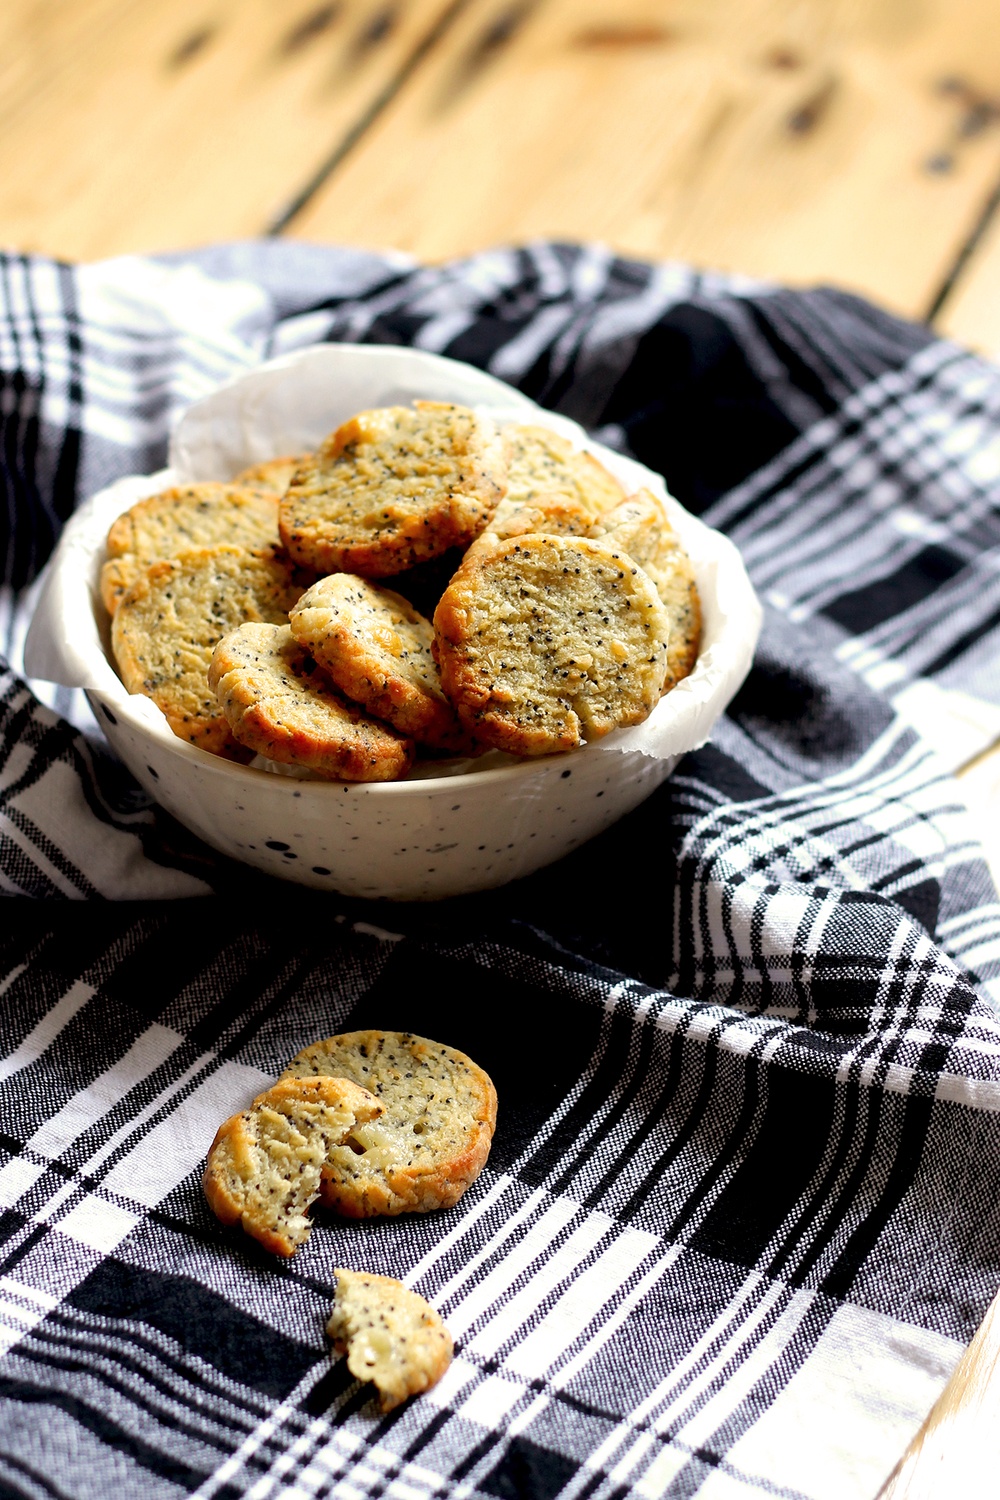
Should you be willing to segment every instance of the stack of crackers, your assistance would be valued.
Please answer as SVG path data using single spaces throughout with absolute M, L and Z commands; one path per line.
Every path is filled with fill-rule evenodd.
M 330 434 L 314 453 L 258 465 L 227 483 L 193 484 L 144 499 L 114 523 L 100 587 L 111 621 L 114 655 L 125 687 L 153 698 L 177 735 L 208 751 L 246 761 L 257 755 L 324 778 L 351 781 L 396 780 L 420 757 L 468 756 L 490 749 L 531 757 L 564 751 L 641 721 L 697 661 L 701 618 L 693 571 L 659 499 L 646 489 L 630 495 L 596 459 L 545 427 L 511 425 L 499 430 L 487 416 L 464 406 L 421 401 L 361 412 Z

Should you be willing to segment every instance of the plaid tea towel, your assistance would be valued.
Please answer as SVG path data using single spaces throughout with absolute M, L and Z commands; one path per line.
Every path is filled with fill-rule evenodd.
M 872 1497 L 927 1411 L 1000 1282 L 1000 925 L 996 894 L 950 771 L 1000 736 L 1000 371 L 950 344 L 836 291 L 797 292 L 618 259 L 602 248 L 536 244 L 427 270 L 398 257 L 269 242 L 75 268 L 9 254 L 0 263 L 0 425 L 5 511 L 0 730 L 0 1015 L 0 1494 L 41 1500 L 175 1497 L 612 1500 Z M 325 339 L 411 344 L 478 364 L 662 472 L 677 498 L 737 541 L 767 610 L 756 666 L 716 733 L 640 810 L 562 863 L 505 890 L 428 907 L 378 907 L 305 891 L 226 864 L 148 804 L 74 694 L 25 681 L 18 662 L 40 570 L 75 503 L 115 477 L 160 466 L 170 424 L 187 403 L 267 356 Z M 415 1030 L 463 1048 L 491 1072 L 500 1094 L 499 1127 L 486 1171 L 453 1211 L 356 1224 L 321 1216 L 305 1249 L 280 1265 L 210 1216 L 198 1180 L 212 1133 L 308 1041 L 360 1026 Z M 441 1309 L 457 1341 L 454 1364 L 436 1389 L 383 1418 L 322 1335 L 338 1263 L 401 1277 Z

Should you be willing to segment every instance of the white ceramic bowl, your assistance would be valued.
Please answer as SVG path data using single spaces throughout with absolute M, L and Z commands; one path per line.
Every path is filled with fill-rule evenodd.
M 633 809 L 668 776 L 683 753 L 702 743 L 747 673 L 759 629 L 760 609 L 735 548 L 668 498 L 671 517 L 693 560 L 704 611 L 703 645 L 695 672 L 662 700 L 646 723 L 567 754 L 520 762 L 489 755 L 457 774 L 423 773 L 395 783 L 355 784 L 308 781 L 229 763 L 175 737 L 151 699 L 127 693 L 114 671 L 97 585 L 110 521 L 139 498 L 174 482 L 225 477 L 272 453 L 305 450 L 356 410 L 426 397 L 483 406 L 498 418 L 550 425 L 597 454 L 631 491 L 644 484 L 665 496 L 662 480 L 640 465 L 586 440 L 584 432 L 477 370 L 427 353 L 383 347 L 325 345 L 285 357 L 231 382 L 187 411 L 173 439 L 170 470 L 120 481 L 87 502 L 68 523 L 49 568 L 24 654 L 29 676 L 85 689 L 107 738 L 143 787 L 177 819 L 220 852 L 274 875 L 355 896 L 407 900 L 435 899 L 497 886 L 556 860 Z

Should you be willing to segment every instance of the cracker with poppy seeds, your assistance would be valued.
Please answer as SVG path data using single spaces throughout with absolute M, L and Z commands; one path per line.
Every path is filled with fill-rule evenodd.
M 478 551 L 494 547 L 500 542 L 534 533 L 565 535 L 589 535 L 594 522 L 592 514 L 579 499 L 557 492 L 539 494 L 529 501 L 517 502 L 505 499 L 501 502 L 487 528 L 471 545 Z
M 589 533 L 592 537 L 627 553 L 651 578 L 671 619 L 671 630 L 667 653 L 667 672 L 663 692 L 668 691 L 693 670 L 698 657 L 702 624 L 700 600 L 691 562 L 670 523 L 663 502 L 650 491 L 642 489 L 599 518 Z
M 247 485 L 273 494 L 280 497 L 286 490 L 295 472 L 310 456 L 304 453 L 296 455 L 285 455 L 265 460 L 247 467 L 235 476 L 233 483 Z
M 279 506 L 279 524 L 282 541 L 294 559 L 322 574 L 345 571 L 376 578 L 393 575 L 455 547 L 468 545 L 487 523 L 504 491 L 507 476 L 503 443 L 492 421 L 464 406 L 419 401 L 409 407 L 397 406 L 363 411 L 331 433 L 297 470 Z
M 319 580 L 303 594 L 290 614 L 290 628 L 298 643 L 310 653 L 345 696 L 364 706 L 368 712 L 424 745 L 457 753 L 471 753 L 473 746 L 442 689 L 432 651 L 433 629 L 429 621 L 400 595 L 355 575 L 338 573 Z
M 346 1354 L 349 1371 L 356 1379 L 376 1385 L 382 1414 L 389 1412 L 410 1396 L 421 1393 L 437 1383 L 452 1361 L 453 1339 L 438 1314 L 425 1299 L 395 1279 L 380 1275 L 337 1268 L 335 1302 L 326 1329 L 338 1353 Z
M 452 1207 L 484 1168 L 496 1124 L 497 1094 L 489 1076 L 468 1056 L 452 1047 L 409 1033 L 366 1030 L 337 1035 L 318 1042 L 295 1055 L 281 1077 L 347 1077 L 370 1091 L 384 1107 L 380 1117 L 357 1126 L 343 1144 L 331 1150 L 324 1168 L 321 1196 L 324 1205 L 351 1219 Z
M 291 564 L 268 552 L 256 553 L 229 545 L 186 552 L 179 558 L 152 563 L 124 595 L 112 619 L 112 646 L 121 679 L 129 692 L 146 694 L 159 706 L 175 734 L 204 750 L 231 755 L 236 749 L 226 718 L 208 682 L 208 670 L 216 644 L 227 632 L 245 621 L 283 623 L 302 590 L 302 581 Z
M 470 732 L 484 745 L 526 757 L 569 750 L 618 728 L 643 722 L 659 699 L 666 674 L 671 621 L 652 581 L 625 552 L 583 537 L 532 534 L 467 554 L 435 611 L 435 648 L 444 688 Z
M 398 778 L 408 770 L 414 758 L 414 743 L 342 696 L 319 667 L 314 657 L 295 640 L 288 626 L 246 624 L 227 634 L 215 647 L 207 678 L 235 739 L 246 748 L 270 760 L 307 767 L 323 778 L 356 782 L 386 781 Z
M 360 1086 L 342 1078 L 317 1077 L 310 1079 L 283 1079 L 255 1098 L 250 1108 L 226 1120 L 216 1134 L 207 1161 L 202 1184 L 209 1206 L 224 1225 L 239 1225 L 270 1252 L 288 1257 L 308 1239 L 312 1227 L 307 1212 L 319 1196 L 322 1171 L 327 1155 L 357 1127 L 383 1113 L 380 1103 Z
M 503 433 L 507 456 L 508 476 L 505 499 L 509 507 L 537 502 L 541 496 L 561 495 L 578 503 L 592 519 L 625 499 L 625 492 L 619 481 L 589 452 L 575 449 L 567 439 L 548 428 L 515 424 L 505 428 Z
M 174 487 L 139 501 L 114 521 L 107 537 L 108 559 L 101 570 L 100 594 L 108 613 L 113 615 L 124 593 L 139 579 L 151 562 L 177 557 L 184 552 L 220 545 L 240 546 L 253 551 L 278 547 L 278 516 L 276 496 L 234 481 L 230 484 L 206 482 Z

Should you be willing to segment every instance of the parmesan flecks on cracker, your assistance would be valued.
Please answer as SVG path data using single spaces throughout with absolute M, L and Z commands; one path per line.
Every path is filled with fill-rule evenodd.
M 210 1207 L 224 1225 L 239 1225 L 269 1251 L 288 1258 L 308 1239 L 312 1227 L 306 1212 L 319 1195 L 322 1169 L 329 1152 L 349 1135 L 352 1128 L 378 1117 L 383 1108 L 371 1094 L 347 1079 L 318 1078 L 281 1080 L 256 1098 L 249 1109 L 226 1120 L 217 1133 L 209 1153 L 202 1184 Z

